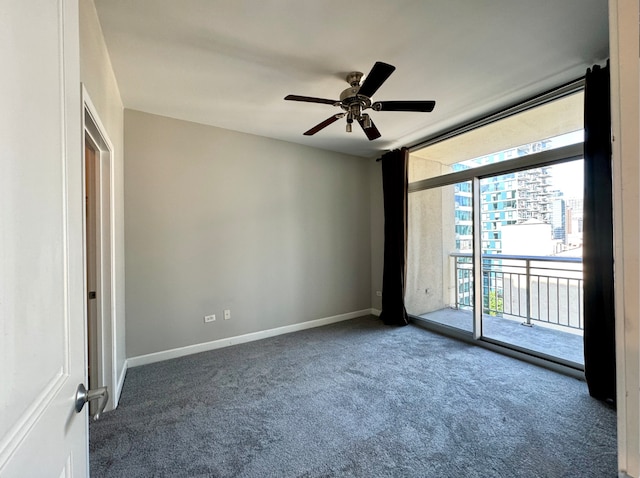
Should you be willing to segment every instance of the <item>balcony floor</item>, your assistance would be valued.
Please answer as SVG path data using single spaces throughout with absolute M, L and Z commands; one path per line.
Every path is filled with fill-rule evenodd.
M 582 330 L 570 329 L 565 327 L 551 326 L 534 321 L 532 327 L 522 325 L 523 319 L 511 316 L 498 317 L 483 315 L 483 336 L 487 338 L 556 357 L 579 364 L 584 366 L 583 343 Z M 419 315 L 419 317 L 436 323 L 445 325 L 469 332 L 473 332 L 473 316 L 472 311 L 447 308 L 436 311 Z

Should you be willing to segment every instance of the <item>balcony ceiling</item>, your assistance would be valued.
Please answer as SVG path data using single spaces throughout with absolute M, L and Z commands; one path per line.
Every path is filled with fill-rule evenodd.
M 552 138 L 563 134 L 582 130 L 584 122 L 584 111 L 583 107 L 584 95 L 582 91 L 508 117 L 451 138 L 412 152 L 412 157 L 438 162 L 443 165 L 449 165 L 517 147 L 545 139 Z
M 583 75 L 586 68 L 608 57 L 608 23 L 607 0 L 564 0 L 560 2 L 521 0 L 464 1 L 460 0 L 364 0 L 311 2 L 290 0 L 95 0 L 96 6 L 124 104 L 128 108 L 359 156 L 374 157 L 391 148 L 415 144 L 420 140 Z M 371 116 L 383 137 L 370 143 L 359 128 L 346 134 L 343 119 L 309 138 L 301 133 L 340 110 L 328 105 L 283 101 L 287 93 L 334 99 L 348 86 L 343 77 L 353 69 L 367 73 L 376 61 L 384 61 L 398 68 L 374 96 L 374 100 L 437 100 L 433 113 L 372 112 Z

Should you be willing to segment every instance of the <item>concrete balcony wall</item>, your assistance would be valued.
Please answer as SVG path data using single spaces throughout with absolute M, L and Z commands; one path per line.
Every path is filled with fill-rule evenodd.
M 409 224 L 408 228 L 407 279 L 405 302 L 408 313 L 417 315 L 441 309 L 455 304 L 455 284 L 453 278 L 453 269 L 448 254 L 455 250 L 455 241 L 454 186 L 447 186 L 409 194 L 408 208 Z M 435 176 L 450 172 L 450 167 L 420 158 L 420 161 L 412 161 L 413 167 L 420 169 L 420 177 Z M 453 296 L 454 303 L 450 304 Z

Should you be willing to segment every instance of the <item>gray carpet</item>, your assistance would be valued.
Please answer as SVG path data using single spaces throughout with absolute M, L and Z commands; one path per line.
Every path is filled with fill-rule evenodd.
M 588 397 L 586 383 L 412 326 L 390 328 L 371 316 L 128 370 L 119 408 L 90 426 L 91 477 L 582 477 L 616 477 L 615 411 Z

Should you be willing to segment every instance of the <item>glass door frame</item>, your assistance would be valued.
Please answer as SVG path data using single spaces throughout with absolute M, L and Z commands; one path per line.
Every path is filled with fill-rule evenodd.
M 408 194 L 467 181 L 471 181 L 472 185 L 473 223 L 473 277 L 474 301 L 472 341 L 509 349 L 545 361 L 550 361 L 575 370 L 582 370 L 579 365 L 562 359 L 484 337 L 482 331 L 483 298 L 482 267 L 482 234 L 480 181 L 484 178 L 583 159 L 583 143 L 578 143 L 550 150 L 546 150 L 523 157 L 477 167 L 409 183 L 408 188 Z M 440 327 L 434 323 L 433 328 L 446 332 L 447 327 Z M 456 336 L 469 336 L 469 333 L 455 333 Z M 419 319 L 413 315 L 412 319 Z

